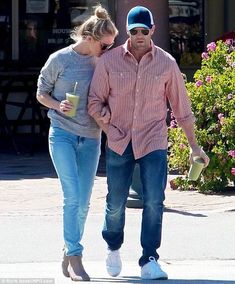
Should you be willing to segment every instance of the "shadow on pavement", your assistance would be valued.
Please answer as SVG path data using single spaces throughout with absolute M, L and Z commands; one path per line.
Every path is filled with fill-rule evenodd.
M 158 280 L 142 280 L 141 278 L 137 277 L 127 277 L 123 276 L 125 277 L 113 278 L 92 278 L 92 282 L 99 283 L 150 283 L 148 284 L 160 283 L 189 284 L 234 284 L 235 282 L 233 281 L 227 280 L 218 280 L 190 279 L 186 280 L 180 279 Z
M 27 179 L 44 178 L 48 177 L 55 178 L 57 177 L 53 166 L 48 153 L 38 153 L 32 156 L 28 155 L 1 154 L 0 155 L 0 180 L 10 180 Z
M 185 216 L 198 217 L 208 217 L 208 216 L 204 214 L 196 213 L 188 212 L 174 209 L 166 208 L 165 206 L 164 210 L 165 212 L 174 213 L 180 214 Z
M 0 153 L 0 180 L 18 180 L 22 179 L 51 178 L 58 178 L 56 173 L 49 154 L 47 151 L 44 151 L 39 153 L 35 153 L 34 155 L 24 154 L 17 155 L 13 153 Z M 97 175 L 100 176 L 105 176 L 106 172 L 105 171 L 105 158 L 101 154 Z

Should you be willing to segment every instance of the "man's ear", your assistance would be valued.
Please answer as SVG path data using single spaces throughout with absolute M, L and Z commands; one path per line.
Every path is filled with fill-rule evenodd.
M 155 25 L 153 25 L 151 29 L 151 34 L 152 36 L 155 30 Z

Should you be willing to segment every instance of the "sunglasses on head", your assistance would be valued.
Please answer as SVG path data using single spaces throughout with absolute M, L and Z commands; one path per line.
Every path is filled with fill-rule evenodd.
M 111 44 L 107 44 L 100 42 L 102 52 L 103 51 L 110 49 L 113 45 L 114 43 Z
M 149 34 L 150 30 L 149 29 L 135 30 L 137 29 L 132 29 L 129 31 L 131 35 L 138 35 L 136 34 L 140 31 L 144 36 L 145 34 L 145 36 Z

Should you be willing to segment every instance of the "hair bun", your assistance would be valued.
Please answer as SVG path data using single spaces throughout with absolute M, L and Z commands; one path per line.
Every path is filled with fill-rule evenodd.
M 96 7 L 94 13 L 97 18 L 105 20 L 105 19 L 109 19 L 109 15 L 106 9 L 105 9 L 101 6 L 100 5 Z

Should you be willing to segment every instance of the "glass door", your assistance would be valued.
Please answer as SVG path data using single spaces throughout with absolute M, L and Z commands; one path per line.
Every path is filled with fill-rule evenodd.
M 0 3 L 0 43 L 1 41 L 0 48 L 0 65 L 3 66 L 10 60 L 11 60 L 11 50 L 12 42 L 11 44 L 12 39 L 11 28 L 11 1 L 7 0 L 1 0 Z
M 80 25 L 92 12 L 92 7 L 95 1 L 87 0 L 21 0 L 19 7 L 19 59 L 21 64 L 26 67 L 32 67 L 41 66 L 52 52 L 64 47 L 71 43 L 70 35 L 71 29 L 75 26 Z M 109 1 L 101 1 L 104 6 Z
M 204 48 L 204 8 L 203 10 L 204 0 L 185 0 L 179 1 L 173 0 L 169 0 L 169 19 L 170 39 L 171 53 L 176 59 L 180 67 L 187 67 L 196 66 L 200 64 L 201 60 L 201 54 Z

